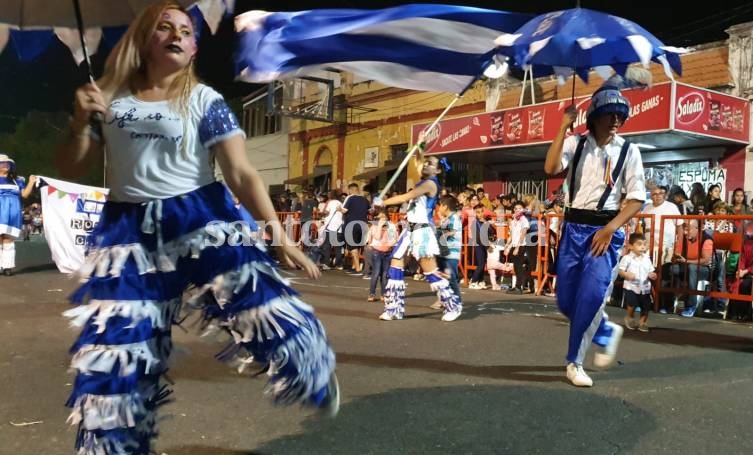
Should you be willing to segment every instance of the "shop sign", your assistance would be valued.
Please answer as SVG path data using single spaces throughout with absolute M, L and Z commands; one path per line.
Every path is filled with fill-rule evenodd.
M 569 99 L 449 119 L 441 121 L 427 137 L 427 153 L 448 153 L 472 150 L 478 150 L 531 145 L 551 142 L 558 132 L 563 116 L 564 111 L 571 103 Z M 621 130 L 624 133 L 667 130 L 670 126 L 669 122 L 671 106 L 671 84 L 660 84 L 646 90 L 623 90 L 631 105 L 630 117 Z M 574 127 L 576 133 L 582 133 L 586 131 L 587 112 L 591 99 L 589 95 L 575 98 L 577 116 Z M 413 125 L 412 130 L 414 139 L 429 123 Z
M 676 87 L 675 129 L 703 135 L 725 138 L 744 143 L 748 143 L 749 135 L 749 109 L 747 100 L 720 93 L 678 83 Z
M 747 100 L 677 83 L 674 110 L 672 100 L 672 82 L 667 82 L 645 89 L 623 90 L 623 94 L 631 104 L 630 117 L 619 132 L 626 135 L 670 130 L 672 119 L 677 130 L 734 140 L 747 143 L 749 115 Z M 562 121 L 564 111 L 571 103 L 570 99 L 544 103 L 442 120 L 427 137 L 427 152 L 431 154 L 441 154 L 475 150 L 495 149 L 549 143 L 556 137 Z M 589 95 L 574 99 L 578 115 L 574 125 L 575 134 L 586 132 L 586 115 L 591 99 Z M 412 136 L 414 140 L 429 123 L 412 125 Z

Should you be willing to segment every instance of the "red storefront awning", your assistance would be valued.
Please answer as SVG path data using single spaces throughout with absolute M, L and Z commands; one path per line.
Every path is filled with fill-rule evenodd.
M 744 99 L 705 89 L 675 82 L 666 82 L 644 89 L 623 90 L 631 105 L 630 118 L 620 130 L 621 134 L 653 151 L 675 150 L 749 144 L 749 102 Z M 443 120 L 428 137 L 427 154 L 444 154 L 474 151 L 471 161 L 483 163 L 511 163 L 543 160 L 549 144 L 555 137 L 561 123 L 564 109 L 572 102 L 567 99 Z M 574 99 L 579 114 L 575 124 L 575 134 L 586 131 L 586 113 L 590 103 L 590 95 Z M 413 140 L 429 123 L 412 125 Z

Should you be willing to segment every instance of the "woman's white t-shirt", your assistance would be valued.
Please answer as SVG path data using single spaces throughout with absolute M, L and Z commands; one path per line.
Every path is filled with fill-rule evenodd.
M 215 181 L 213 158 L 209 148 L 218 142 L 234 135 L 244 135 L 235 116 L 219 93 L 206 85 L 198 84 L 192 91 L 189 101 L 187 122 L 173 109 L 168 101 L 147 102 L 138 99 L 130 93 L 114 99 L 102 125 L 108 164 L 111 171 L 108 176 L 111 200 L 125 202 L 141 202 L 184 194 Z

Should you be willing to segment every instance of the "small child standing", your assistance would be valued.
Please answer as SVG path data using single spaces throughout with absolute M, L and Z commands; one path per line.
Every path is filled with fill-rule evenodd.
M 646 253 L 647 246 L 643 234 L 634 233 L 629 236 L 628 243 L 629 253 L 622 257 L 618 266 L 618 275 L 624 279 L 623 287 L 624 297 L 627 307 L 627 315 L 624 321 L 626 328 L 630 330 L 637 329 L 642 332 L 649 332 L 647 323 L 649 310 L 651 303 L 651 280 L 657 279 L 651 259 Z M 640 308 L 640 323 L 636 325 L 634 317 L 636 307 Z
M 510 223 L 510 238 L 505 247 L 504 254 L 510 259 L 514 266 L 516 281 L 515 287 L 510 288 L 507 292 L 509 294 L 523 294 L 523 288 L 529 280 L 529 273 L 526 267 L 525 246 L 527 233 L 530 227 L 530 223 L 525 215 L 525 208 L 522 202 L 517 201 L 514 205 L 514 212 L 512 221 Z
M 492 286 L 492 290 L 498 291 L 502 289 L 499 282 L 497 282 L 497 272 L 500 272 L 500 282 L 503 278 L 503 275 L 510 272 L 510 263 L 504 262 L 500 259 L 505 246 L 499 241 L 494 241 L 487 249 L 488 254 L 487 255 L 486 267 L 489 274 Z
M 484 274 L 485 265 L 487 260 L 487 250 L 483 238 L 488 235 L 489 229 L 494 227 L 488 225 L 485 216 L 486 207 L 479 203 L 474 208 L 475 218 L 469 221 L 468 226 L 471 244 L 473 245 L 473 252 L 476 266 L 470 279 L 469 289 L 486 289 Z
M 371 256 L 371 267 L 370 290 L 368 302 L 373 302 L 377 301 L 376 292 L 376 286 L 378 281 L 380 281 L 382 299 L 385 296 L 391 252 L 397 240 L 397 230 L 394 224 L 390 222 L 387 216 L 387 212 L 382 208 L 375 211 L 376 220 L 370 227 L 367 236 L 366 245 L 370 247 L 372 251 Z
M 438 239 L 440 254 L 437 258 L 439 270 L 447 275 L 450 286 L 461 301 L 461 296 L 458 275 L 458 269 L 462 244 L 462 226 L 461 219 L 457 212 L 458 202 L 455 197 L 448 195 L 440 198 L 437 208 L 440 219 L 438 231 Z M 430 306 L 435 309 L 441 309 L 443 304 L 439 300 Z

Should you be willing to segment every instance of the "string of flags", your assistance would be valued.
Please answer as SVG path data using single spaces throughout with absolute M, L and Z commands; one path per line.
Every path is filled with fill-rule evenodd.
M 57 39 L 70 49 L 71 53 L 77 64 L 81 64 L 84 58 L 78 30 L 74 28 L 48 26 L 19 27 L 8 14 L 1 14 L 0 19 L 0 53 L 9 43 L 14 50 L 19 60 L 26 62 L 36 60 Z M 209 28 L 210 33 L 214 35 L 217 31 L 222 20 L 234 11 L 235 0 L 199 0 L 191 3 L 187 10 L 197 24 L 201 24 L 196 31 L 198 40 L 203 23 Z M 122 25 L 104 27 L 92 26 L 86 27 L 85 36 L 89 53 L 93 56 L 100 48 L 100 43 L 104 44 L 102 49 L 106 54 L 112 49 L 124 33 L 132 18 L 125 18 L 107 17 L 107 23 L 121 23 Z
M 53 186 L 48 184 L 46 190 L 48 196 L 54 196 L 60 199 L 67 197 L 74 203 L 80 196 L 83 196 L 83 199 L 90 200 L 94 200 L 98 202 L 106 202 L 106 194 L 98 191 L 94 191 L 86 193 L 80 193 L 66 192 L 62 190 L 58 189 Z

